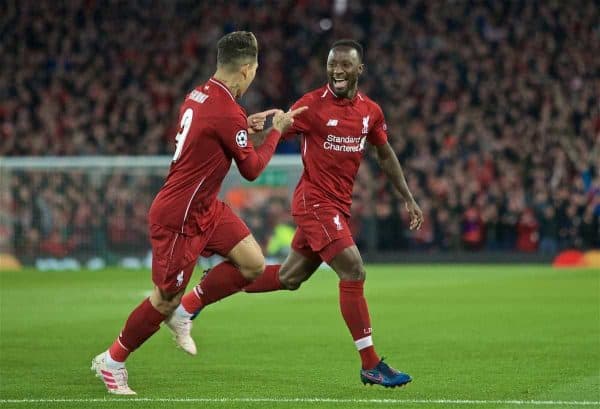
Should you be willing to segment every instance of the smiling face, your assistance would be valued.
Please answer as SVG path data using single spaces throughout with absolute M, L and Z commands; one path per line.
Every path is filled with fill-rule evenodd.
M 330 50 L 327 61 L 327 66 L 328 82 L 330 87 L 338 98 L 353 98 L 357 90 L 358 78 L 363 72 L 364 66 L 356 49 L 346 46 L 339 46 Z

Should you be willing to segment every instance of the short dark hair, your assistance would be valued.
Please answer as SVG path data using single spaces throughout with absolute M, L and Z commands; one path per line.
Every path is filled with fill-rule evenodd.
M 362 45 L 358 42 L 354 40 L 350 39 L 341 39 L 336 41 L 335 41 L 331 47 L 331 49 L 333 49 L 337 47 L 347 47 L 352 48 L 356 50 L 361 62 L 363 61 L 363 58 L 364 54 Z
M 217 67 L 226 66 L 232 66 L 246 64 L 251 60 L 253 61 L 257 59 L 258 51 L 258 47 L 256 38 L 252 32 L 242 31 L 238 31 L 225 34 L 217 43 Z

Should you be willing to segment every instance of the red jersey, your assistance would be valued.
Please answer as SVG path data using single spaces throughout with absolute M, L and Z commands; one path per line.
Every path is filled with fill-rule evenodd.
M 217 206 L 217 196 L 223 180 L 230 168 L 233 158 L 238 165 L 243 176 L 249 178 L 256 177 L 269 159 L 261 161 L 247 135 L 247 116 L 227 87 L 212 77 L 204 84 L 196 88 L 187 95 L 180 109 L 180 128 L 176 138 L 176 149 L 168 175 L 164 184 L 154 200 L 149 212 L 149 222 L 186 235 L 195 235 L 205 230 L 220 217 L 218 213 L 221 207 Z M 248 177 L 242 169 L 249 168 L 240 165 L 247 165 L 252 162 L 252 176 Z M 270 141 L 275 146 L 279 136 L 278 131 L 272 131 Z M 267 156 L 273 155 L 266 141 L 261 147 Z
M 365 148 L 366 141 L 374 145 L 381 145 L 387 142 L 386 126 L 382 110 L 375 102 L 359 91 L 352 100 L 337 97 L 327 85 L 303 95 L 293 106 L 292 110 L 305 105 L 310 108 L 294 118 L 294 122 L 285 135 L 302 134 L 301 149 L 304 171 L 294 193 L 291 214 L 300 215 L 310 211 L 313 207 L 326 206 L 333 206 L 349 217 L 354 183 Z

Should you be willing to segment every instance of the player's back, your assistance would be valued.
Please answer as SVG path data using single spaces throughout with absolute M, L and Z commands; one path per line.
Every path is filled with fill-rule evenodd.
M 204 84 L 195 88 L 186 97 L 180 109 L 179 131 L 176 137 L 176 149 L 166 181 L 154 200 L 149 213 L 149 224 L 158 224 L 171 230 L 191 235 L 195 234 L 204 229 L 215 217 L 216 200 L 223 180 L 231 166 L 232 156 L 224 139 L 222 129 L 224 124 L 246 122 L 245 114 L 225 85 L 212 78 Z M 241 135 L 247 144 L 247 135 Z
M 296 118 L 293 127 L 289 132 L 295 132 L 302 135 L 301 150 L 304 167 L 304 171 L 294 194 L 293 213 L 300 214 L 311 211 L 312 206 L 333 205 L 345 214 L 349 216 L 354 182 L 365 150 L 366 142 L 376 145 L 387 143 L 387 138 L 383 114 L 379 106 L 359 91 L 353 99 L 337 98 L 327 85 L 306 94 L 291 108 L 306 105 L 310 108 Z

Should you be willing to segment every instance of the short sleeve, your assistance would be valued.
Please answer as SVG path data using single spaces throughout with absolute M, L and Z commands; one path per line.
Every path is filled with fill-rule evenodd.
M 225 151 L 233 157 L 236 162 L 244 160 L 254 148 L 248 137 L 247 122 L 247 118 L 240 110 L 239 114 L 234 114 L 230 116 L 221 117 L 216 119 L 216 132 Z
M 286 139 L 294 137 L 298 134 L 301 134 L 307 132 L 309 128 L 309 123 L 310 107 L 311 99 L 308 94 L 302 97 L 297 101 L 296 101 L 289 110 L 293 110 L 303 106 L 309 106 L 309 109 L 301 113 L 294 118 L 294 122 L 286 131 L 282 136 L 282 139 Z
M 384 145 L 388 140 L 387 131 L 387 127 L 383 113 L 381 109 L 378 105 L 375 105 L 375 109 L 373 125 L 369 132 L 368 136 L 368 140 L 370 144 L 377 146 Z

